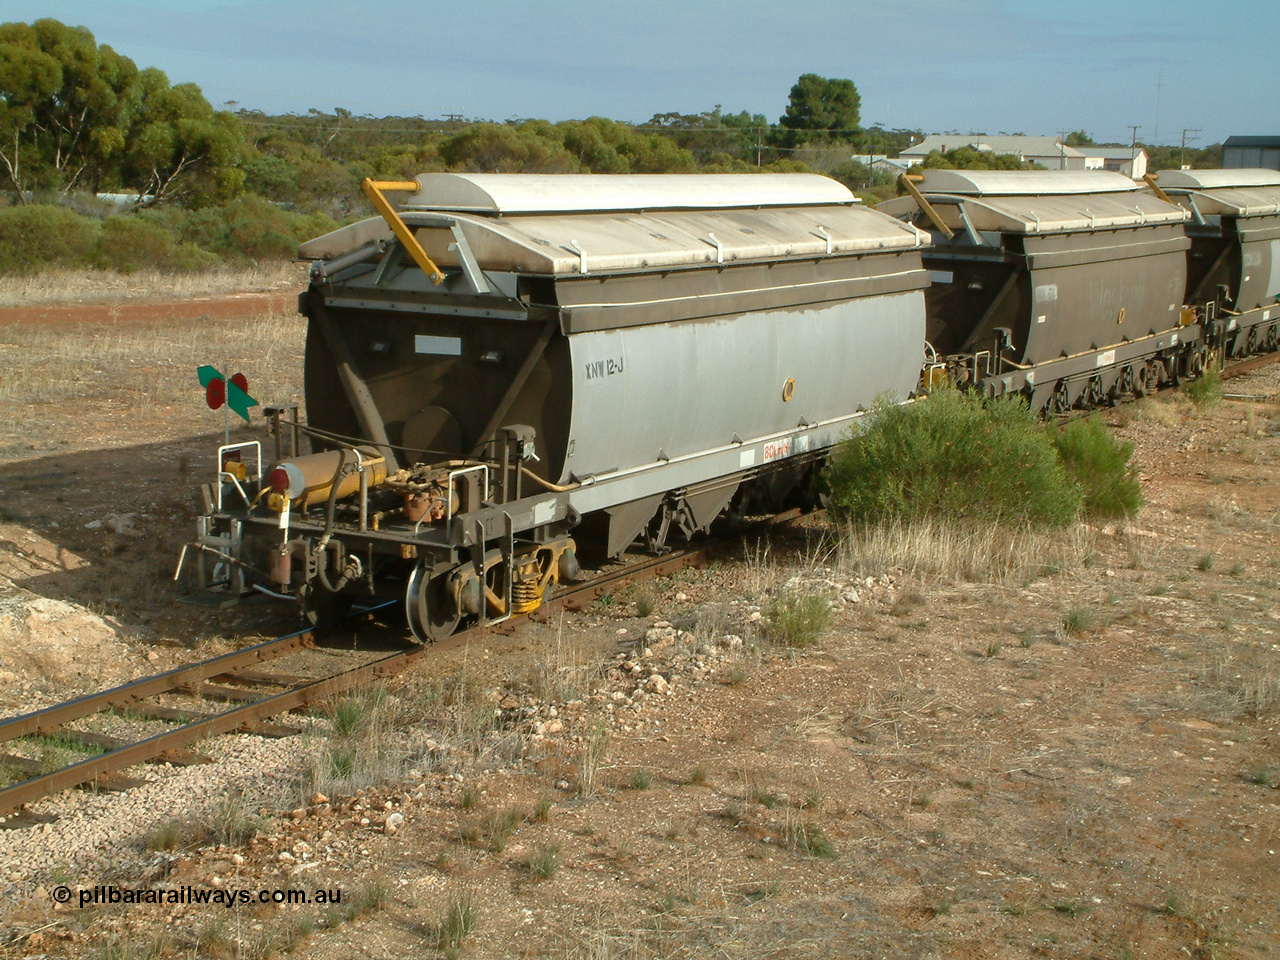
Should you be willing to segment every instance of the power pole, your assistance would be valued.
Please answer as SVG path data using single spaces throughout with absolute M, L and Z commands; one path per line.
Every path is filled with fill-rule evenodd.
M 1158 144 L 1158 136 L 1160 109 L 1161 92 L 1163 87 L 1162 70 L 1159 71 L 1156 87 L 1157 94 L 1155 112 L 1155 125 L 1152 140 L 1153 145 Z
M 1182 168 L 1185 164 L 1185 150 L 1188 142 L 1193 142 L 1199 139 L 1198 137 L 1188 137 L 1188 133 L 1197 133 L 1201 132 L 1202 128 L 1186 128 L 1182 130 L 1182 136 L 1179 161 L 1179 167 Z

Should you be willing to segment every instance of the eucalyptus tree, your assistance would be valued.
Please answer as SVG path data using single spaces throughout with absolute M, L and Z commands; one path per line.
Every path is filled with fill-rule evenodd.
M 164 73 L 155 69 L 139 70 L 132 60 L 97 42 L 89 30 L 46 18 L 30 23 L 0 23 L 0 165 L 19 204 L 36 197 L 64 195 L 74 190 L 110 188 L 135 190 L 155 203 L 181 196 L 190 201 L 228 198 L 238 194 L 243 176 L 238 168 L 244 143 L 236 119 L 228 113 L 214 111 L 195 84 L 170 85 Z
M 125 146 L 125 131 L 136 103 L 137 69 L 133 62 L 105 45 L 98 45 L 87 28 L 68 26 L 50 18 L 29 23 L 0 24 L 0 163 L 19 202 L 24 204 L 33 193 L 66 193 L 77 187 L 95 188 L 109 173 Z

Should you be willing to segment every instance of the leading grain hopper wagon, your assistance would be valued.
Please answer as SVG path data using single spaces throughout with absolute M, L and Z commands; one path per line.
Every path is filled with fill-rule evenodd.
M 299 309 L 309 320 L 305 363 L 306 425 L 313 449 L 266 465 L 255 443 L 219 450 L 219 482 L 207 487 L 197 547 L 205 587 L 233 600 L 253 588 L 298 597 L 314 617 L 387 597 L 402 599 L 412 633 L 419 642 L 448 635 L 463 618 L 499 619 L 535 608 L 557 582 L 577 577 L 577 541 L 584 530 L 603 555 L 616 556 L 637 540 L 660 551 L 674 533 L 691 537 L 732 506 L 740 512 L 773 506 L 812 487 L 822 455 L 880 395 L 906 400 L 917 386 L 925 320 L 920 230 L 862 206 L 834 180 L 807 175 L 571 176 L 428 174 L 407 182 L 365 184 L 381 215 L 301 245 L 300 254 L 314 263 Z

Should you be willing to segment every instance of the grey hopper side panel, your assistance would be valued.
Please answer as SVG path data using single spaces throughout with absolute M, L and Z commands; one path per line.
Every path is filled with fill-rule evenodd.
M 678 459 L 650 464 L 631 470 L 612 473 L 600 480 L 587 483 L 568 494 L 571 505 L 582 515 L 676 489 L 689 487 L 719 478 L 729 478 L 730 483 L 740 481 L 764 468 L 774 466 L 796 453 L 819 452 L 836 443 L 866 415 L 862 412 L 855 412 L 804 430 L 794 430 L 749 444 L 730 444 Z
M 1218 287 L 1225 285 L 1229 292 L 1224 306 L 1241 311 L 1275 302 L 1280 293 L 1280 217 L 1270 216 L 1239 218 L 1225 216 L 1211 220 L 1205 225 L 1197 228 L 1191 237 L 1192 251 L 1189 267 L 1188 302 L 1201 303 L 1218 298 Z
M 1240 247 L 1238 289 L 1231 307 L 1241 311 L 1272 304 L 1280 297 L 1280 216 L 1267 216 L 1236 220 L 1236 231 Z
M 1118 239 L 1089 234 L 1055 238 L 1027 238 L 1026 245 L 1033 293 L 1024 362 L 1037 363 L 1146 336 L 1151 333 L 1178 327 L 1186 279 L 1186 250 L 1190 244 L 1184 237 L 1167 234 L 1180 228 L 1160 227 L 1132 232 L 1128 238 L 1139 255 L 1128 257 L 1097 256 Z M 1041 291 L 1054 291 L 1051 299 L 1039 295 Z
M 897 254 L 835 258 L 644 275 L 558 280 L 555 292 L 562 311 L 562 329 L 569 334 L 631 326 L 663 323 L 887 295 L 925 289 L 930 282 L 916 250 Z
M 616 472 L 660 468 L 664 463 L 741 443 L 747 452 L 755 441 L 796 431 L 806 425 L 848 417 L 886 393 L 905 399 L 917 384 L 924 327 L 924 297 L 920 291 L 723 318 L 587 332 L 570 337 L 573 395 L 569 453 L 561 481 Z M 658 479 L 652 492 L 669 488 Z
M 1184 236 L 1165 237 L 1125 242 L 1124 238 L 1117 238 L 1118 242 L 1093 244 L 1080 249 L 1071 249 L 1031 254 L 1028 258 L 1028 265 L 1033 270 L 1073 266 L 1160 255 L 1170 253 L 1180 254 L 1190 248 L 1190 241 Z
M 1241 244 L 1241 272 L 1238 292 L 1232 307 L 1237 310 L 1246 310 L 1275 303 L 1280 294 L 1280 238 L 1260 240 Z
M 1034 364 L 1146 336 L 1150 333 L 1177 327 L 1186 284 L 1188 242 L 1180 225 L 1167 224 L 1116 230 L 1031 236 L 1005 236 L 1002 249 L 964 244 L 936 246 L 925 254 L 925 266 L 951 276 L 951 282 L 935 284 L 929 294 L 931 342 L 945 354 L 990 348 L 993 328 L 1002 327 L 1012 331 L 1016 363 Z

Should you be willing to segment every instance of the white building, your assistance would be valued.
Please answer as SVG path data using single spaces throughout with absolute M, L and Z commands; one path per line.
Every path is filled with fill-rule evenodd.
M 1077 148 L 1085 157 L 1085 168 L 1106 170 L 1121 173 L 1135 180 L 1141 180 L 1148 170 L 1149 157 L 1144 148 L 1120 147 L 1082 146 Z
M 946 152 L 966 147 L 998 154 L 1016 156 L 1020 161 L 1036 163 L 1048 169 L 1063 169 L 1080 170 L 1087 169 L 1084 156 L 1079 149 L 1064 145 L 1060 138 L 1047 136 L 990 136 L 979 134 L 948 135 L 930 134 L 920 143 L 902 151 L 898 159 L 914 164 L 921 163 L 932 151 Z

